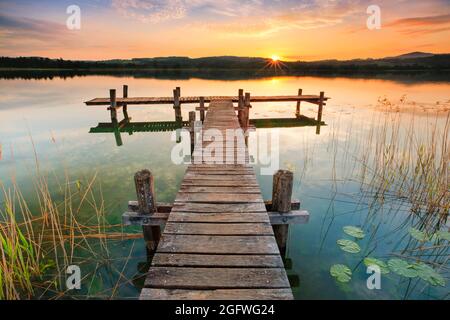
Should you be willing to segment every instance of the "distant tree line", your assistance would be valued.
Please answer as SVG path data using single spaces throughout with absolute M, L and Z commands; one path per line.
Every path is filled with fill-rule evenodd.
M 450 53 L 431 56 L 405 59 L 394 58 L 339 61 L 331 60 L 312 62 L 297 61 L 280 63 L 276 69 L 269 59 L 242 57 L 210 57 L 202 58 L 174 57 L 152 58 L 138 58 L 127 60 L 120 60 L 92 61 L 53 59 L 38 57 L 0 57 L 0 69 L 56 69 L 79 70 L 163 70 L 187 70 L 192 69 L 203 70 L 207 69 L 228 70 L 245 70 L 249 72 L 278 73 L 282 72 L 290 74 L 323 73 L 374 73 L 393 71 L 404 71 L 421 70 L 431 72 L 441 72 L 450 70 Z

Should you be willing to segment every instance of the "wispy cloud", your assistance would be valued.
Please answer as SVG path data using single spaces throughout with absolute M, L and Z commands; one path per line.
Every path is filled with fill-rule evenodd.
M 403 34 L 412 35 L 426 34 L 442 32 L 450 30 L 450 14 L 446 14 L 444 15 L 427 16 L 419 17 L 405 18 L 396 20 L 387 24 L 386 23 L 386 27 L 390 27 L 396 29 Z
M 3 14 L 0 14 L 0 36 L 2 41 L 0 41 L 0 50 L 11 53 L 15 52 L 28 53 L 31 48 L 43 48 L 48 49 L 55 48 L 59 48 L 70 43 L 72 39 L 72 35 L 65 25 L 49 21 L 31 18 L 11 16 Z
M 219 1 L 207 0 L 112 0 L 112 5 L 121 15 L 144 22 L 157 23 L 168 20 L 186 18 L 191 18 L 190 25 L 202 26 L 208 29 L 221 32 L 226 34 L 241 35 L 263 36 L 285 29 L 297 29 L 306 30 L 334 25 L 342 22 L 344 18 L 361 9 L 361 5 L 367 0 L 310 0 L 306 1 L 286 0 L 223 0 Z
M 417 17 L 400 19 L 394 21 L 386 25 L 389 26 L 405 26 L 409 27 L 414 26 L 432 26 L 446 24 L 450 24 L 450 14 L 445 14 L 447 15 L 441 15 L 421 17 Z
M 8 33 L 12 33 L 16 35 L 20 35 L 33 36 L 40 38 L 46 38 L 61 34 L 65 31 L 67 31 L 66 27 L 62 24 L 57 23 L 49 21 L 30 18 L 24 17 L 18 17 L 5 15 L 0 13 L 0 28 L 3 32 Z
M 178 19 L 183 18 L 186 14 L 187 7 L 186 5 L 186 1 L 182 0 L 112 0 L 112 6 L 122 15 L 126 17 L 136 19 L 142 22 L 157 23 L 172 19 Z
M 243 2 L 235 0 L 226 0 L 224 4 L 209 9 L 212 13 L 219 12 L 228 18 L 217 20 L 210 19 L 203 21 L 198 21 L 191 24 L 197 27 L 202 27 L 212 31 L 220 33 L 224 35 L 248 37 L 264 37 L 285 30 L 308 30 L 332 26 L 340 24 L 348 17 L 356 12 L 361 10 L 364 0 L 345 0 L 341 1 L 321 0 L 313 0 L 301 2 L 297 1 L 251 1 Z

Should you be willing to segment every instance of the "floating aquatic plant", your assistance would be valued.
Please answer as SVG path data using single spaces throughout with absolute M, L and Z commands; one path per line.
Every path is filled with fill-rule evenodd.
M 442 230 L 438 231 L 434 234 L 434 237 L 438 239 L 439 240 L 445 240 L 450 241 L 450 232 Z
M 417 269 L 413 266 L 415 265 L 410 264 L 406 261 L 401 259 L 395 258 L 388 260 L 388 265 L 390 269 L 390 270 L 399 275 L 410 278 L 414 278 L 418 276 L 418 274 Z
M 331 265 L 330 272 L 331 276 L 332 276 L 338 281 L 344 283 L 349 282 L 351 279 L 352 272 L 348 266 L 341 264 L 336 264 L 332 266 Z
M 351 253 L 357 253 L 361 251 L 360 246 L 355 242 L 350 240 L 344 239 L 341 239 L 337 240 L 337 242 L 338 246 L 339 245 L 342 250 Z
M 431 267 L 424 263 L 420 262 L 414 264 L 413 267 L 416 271 L 418 277 L 434 286 L 440 285 L 441 286 L 445 286 L 445 279 Z
M 383 261 L 380 260 L 376 258 L 370 257 L 366 257 L 363 261 L 366 266 L 368 267 L 374 265 L 379 267 L 382 274 L 386 274 L 390 273 L 390 271 L 387 264 Z
M 411 236 L 412 237 L 417 240 L 423 242 L 430 240 L 426 233 L 415 228 L 411 227 L 408 231 Z
M 361 228 L 354 226 L 346 226 L 342 228 L 344 229 L 343 230 L 346 234 L 356 238 L 361 239 L 365 237 L 365 233 L 364 232 Z

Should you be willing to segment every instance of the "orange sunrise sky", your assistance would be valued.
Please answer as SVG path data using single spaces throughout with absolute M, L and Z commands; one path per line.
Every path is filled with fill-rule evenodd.
M 198 57 L 224 55 L 269 57 L 276 55 L 285 60 L 308 60 L 367 58 L 375 58 L 396 55 L 413 51 L 444 53 L 450 52 L 450 0 L 407 1 L 401 0 L 379 1 L 350 0 L 346 1 L 316 0 L 303 1 L 227 0 L 220 1 L 204 0 L 155 0 L 31 1 L 27 0 L 11 1 L 0 0 L 0 56 L 42 56 L 54 58 L 99 60 L 105 59 L 165 56 L 183 56 Z M 74 4 L 81 8 L 81 30 L 70 30 L 66 27 L 67 7 Z M 374 4 L 381 8 L 381 30 L 370 30 L 366 27 L 367 7 Z

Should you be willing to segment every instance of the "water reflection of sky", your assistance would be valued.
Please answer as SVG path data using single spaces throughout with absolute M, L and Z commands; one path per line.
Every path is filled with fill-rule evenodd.
M 287 274 L 300 276 L 300 285 L 293 289 L 297 298 L 403 298 L 407 293 L 409 298 L 443 298 L 450 287 L 421 290 L 425 283 L 412 284 L 392 274 L 383 279 L 382 291 L 369 291 L 365 284 L 365 268 L 360 263 L 362 255 L 345 254 L 336 246 L 336 240 L 344 237 L 342 227 L 346 225 L 362 225 L 370 236 L 372 231 L 377 244 L 372 255 L 386 259 L 398 242 L 397 235 L 389 233 L 404 221 L 406 213 L 389 215 L 393 209 L 392 203 L 381 210 L 376 220 L 367 220 L 367 208 L 360 201 L 360 184 L 347 178 L 357 175 L 346 155 L 333 156 L 336 141 L 342 146 L 363 143 L 369 128 L 380 113 L 373 110 L 378 98 L 382 95 L 396 101 L 405 93 L 410 100 L 420 103 L 432 103 L 449 100 L 450 84 L 423 83 L 405 84 L 384 80 L 334 78 L 294 77 L 243 81 L 189 80 L 164 80 L 91 76 L 62 80 L 1 80 L 0 93 L 0 142 L 2 146 L 2 159 L 0 163 L 0 179 L 7 184 L 13 174 L 20 184 L 25 184 L 34 168 L 34 158 L 30 136 L 34 142 L 40 162 L 43 168 L 59 173 L 67 170 L 74 179 L 80 176 L 89 177 L 97 171 L 112 222 L 118 222 L 128 200 L 134 198 L 133 173 L 140 169 L 149 167 L 155 174 L 158 201 L 173 201 L 185 168 L 172 164 L 170 159 L 171 141 L 169 132 L 122 134 L 123 146 L 116 147 L 113 134 L 88 134 L 89 128 L 110 119 L 105 107 L 86 107 L 82 102 L 95 97 L 106 96 L 109 88 L 117 88 L 119 97 L 122 84 L 129 84 L 129 96 L 169 96 L 175 86 L 180 86 L 182 95 L 235 95 L 239 86 L 254 95 L 269 95 L 295 94 L 300 87 L 304 94 L 315 94 L 323 90 L 331 99 L 325 109 L 323 119 L 327 124 L 317 136 L 314 127 L 289 128 L 277 129 L 280 135 L 280 166 L 295 171 L 294 196 L 302 201 L 302 208 L 310 211 L 311 218 L 308 224 L 295 226 L 291 229 L 288 253 L 293 265 Z M 171 106 L 128 107 L 133 121 L 173 121 L 173 110 Z M 254 104 L 250 117 L 292 117 L 295 111 L 295 103 Z M 353 269 L 354 277 L 351 283 L 346 285 L 337 284 L 329 275 L 329 267 L 335 263 L 345 263 Z M 271 197 L 271 176 L 263 176 L 256 170 L 265 200 Z M 419 114 L 418 131 L 434 124 L 435 118 Z M 308 116 L 316 116 L 316 106 L 303 103 L 301 112 Z M 138 240 L 133 250 L 135 256 L 143 256 L 142 244 Z M 136 294 L 138 290 L 129 285 L 121 292 L 125 296 Z M 131 248 L 126 243 L 115 249 L 118 255 Z M 135 274 L 138 259 L 131 261 L 129 274 Z M 360 242 L 363 252 L 369 245 L 368 237 Z M 184 119 L 194 106 L 183 106 Z M 405 114 L 403 120 L 407 124 L 411 115 Z M 420 288 L 410 294 L 411 286 Z M 374 232 L 380 220 L 382 226 Z

